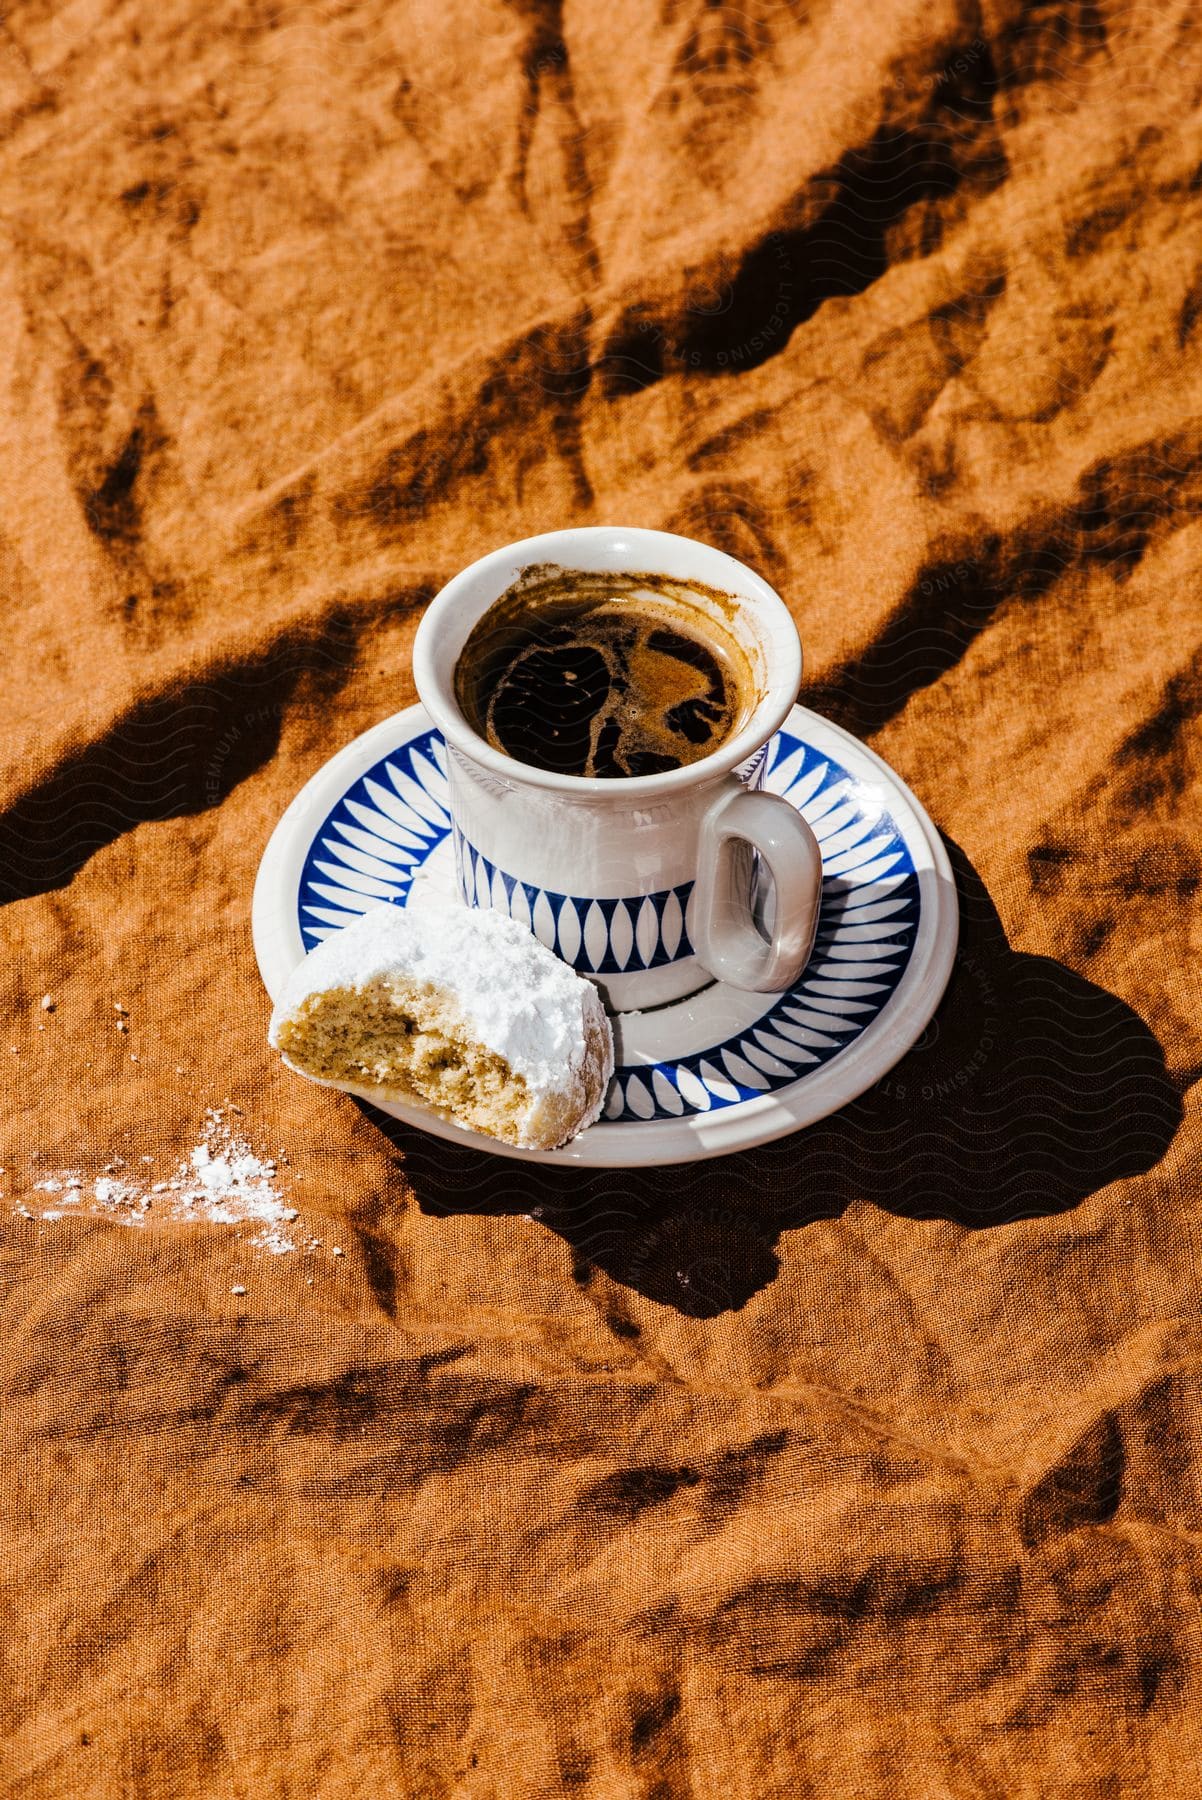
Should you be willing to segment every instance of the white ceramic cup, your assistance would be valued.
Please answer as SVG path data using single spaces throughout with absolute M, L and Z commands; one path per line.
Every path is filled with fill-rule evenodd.
M 797 979 L 812 948 L 821 892 L 821 853 L 812 832 L 791 803 L 760 790 L 769 742 L 795 703 L 801 672 L 801 648 L 794 622 L 779 596 L 754 572 L 727 554 L 681 536 L 639 528 L 587 527 L 546 533 L 497 549 L 458 573 L 431 602 L 416 633 L 412 662 L 419 698 L 446 741 L 456 863 L 461 894 L 469 905 L 497 908 L 519 919 L 580 973 L 597 981 L 613 1011 L 645 1010 L 682 998 L 715 979 L 740 988 L 775 993 Z M 745 725 L 706 757 L 679 769 L 624 780 L 562 775 L 517 761 L 492 747 L 466 720 L 456 700 L 454 674 L 466 640 L 484 613 L 528 567 L 537 563 L 590 571 L 651 572 L 709 588 L 738 601 L 720 612 L 696 589 L 696 604 L 739 640 L 752 672 L 758 699 Z M 771 933 L 756 925 L 754 851 L 772 876 Z

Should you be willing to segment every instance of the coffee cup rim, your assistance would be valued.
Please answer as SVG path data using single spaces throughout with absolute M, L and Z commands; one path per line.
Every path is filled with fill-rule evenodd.
M 500 779 L 566 796 L 632 804 L 673 793 L 740 767 L 781 727 L 797 698 L 802 672 L 802 649 L 795 621 L 780 595 L 755 571 L 725 552 L 694 538 L 644 527 L 586 526 L 550 531 L 506 544 L 476 559 L 450 579 L 427 606 L 414 638 L 412 664 L 419 700 L 447 742 Z M 750 602 L 756 608 L 767 671 L 765 689 L 745 725 L 709 755 L 672 771 L 619 779 L 562 774 L 528 764 L 495 749 L 466 719 L 454 695 L 454 672 L 466 640 L 477 621 L 526 568 L 541 562 L 588 569 L 645 570 L 702 583 Z

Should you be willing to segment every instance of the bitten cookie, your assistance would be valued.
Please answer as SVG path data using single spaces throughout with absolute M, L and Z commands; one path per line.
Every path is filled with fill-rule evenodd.
M 323 941 L 293 970 L 272 1016 L 268 1039 L 295 1071 L 325 1085 L 341 1087 L 368 1098 L 420 1101 L 462 1125 L 516 1146 L 548 1149 L 560 1146 L 597 1119 L 614 1069 L 611 1028 L 597 989 L 562 962 L 523 926 L 500 913 L 454 906 L 431 913 L 383 904 Z

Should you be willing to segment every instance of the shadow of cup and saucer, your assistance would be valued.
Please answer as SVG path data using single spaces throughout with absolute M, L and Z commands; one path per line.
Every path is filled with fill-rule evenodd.
M 425 1213 L 532 1216 L 571 1245 L 578 1281 L 597 1269 L 648 1298 L 700 1319 L 738 1308 L 776 1277 L 780 1235 L 866 1199 L 902 1217 L 947 1219 L 970 1229 L 991 1229 L 1071 1209 L 1106 1184 L 1150 1169 L 1166 1153 L 1183 1111 L 1156 1036 L 1124 1001 L 1053 958 L 1013 951 L 982 881 L 963 852 L 948 840 L 961 908 L 960 944 L 953 976 L 939 1008 L 921 1038 L 885 1078 L 837 1113 L 771 1145 L 704 1162 L 635 1170 L 594 1170 L 513 1162 L 426 1136 L 359 1103 L 403 1157 L 403 1171 Z

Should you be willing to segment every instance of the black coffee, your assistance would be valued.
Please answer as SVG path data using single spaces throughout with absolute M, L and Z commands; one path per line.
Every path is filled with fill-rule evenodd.
M 543 566 L 528 569 L 482 618 L 469 637 L 456 668 L 456 698 L 468 721 L 493 747 L 522 762 L 561 774 L 621 779 L 672 770 L 708 756 L 745 722 L 755 702 L 750 668 L 735 638 L 697 604 L 702 595 L 729 613 L 737 603 L 731 597 L 662 576 L 598 574 Z

